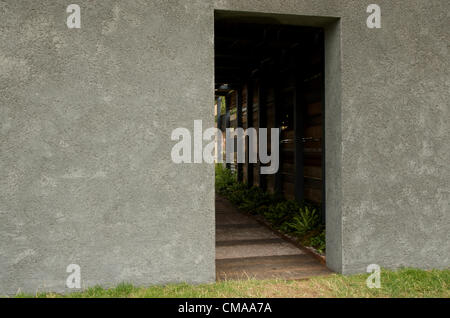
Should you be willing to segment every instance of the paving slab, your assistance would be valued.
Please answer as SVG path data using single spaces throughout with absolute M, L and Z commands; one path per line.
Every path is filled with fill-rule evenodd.
M 278 236 L 266 228 L 258 224 L 253 225 L 242 227 L 237 226 L 229 227 L 216 227 L 216 241 L 230 241 L 239 240 L 262 239 L 267 239 L 278 238 Z
M 232 246 L 216 246 L 216 260 L 221 259 L 232 259 L 250 257 L 275 256 L 291 255 L 295 255 L 304 254 L 304 252 L 291 244 L 287 242 L 280 242 L 282 243 L 248 244 L 244 244 Z
M 302 279 L 315 276 L 330 275 L 331 271 L 314 257 L 290 242 L 285 240 L 250 216 L 242 213 L 228 201 L 222 197 L 217 196 L 216 201 L 216 275 L 218 280 L 265 279 L 284 279 L 289 280 Z
M 219 225 L 241 224 L 256 224 L 259 223 L 255 220 L 247 216 L 241 214 L 231 213 L 223 213 L 221 214 L 216 214 L 216 224 Z

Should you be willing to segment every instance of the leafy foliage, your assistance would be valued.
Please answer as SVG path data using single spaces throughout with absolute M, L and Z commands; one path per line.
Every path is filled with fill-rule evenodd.
M 245 195 L 242 199 L 241 203 L 238 205 L 240 209 L 246 212 L 256 213 L 255 212 L 256 210 L 262 206 L 266 206 L 270 204 L 271 204 L 272 200 L 271 196 L 260 189 L 260 188 L 256 187 L 252 187 L 252 188 L 246 191 Z
M 220 164 L 217 164 L 215 170 L 216 175 L 215 182 L 216 191 L 220 194 L 222 195 L 226 195 L 229 190 L 230 186 L 231 187 L 238 183 L 237 182 L 236 176 L 235 174 L 230 171 L 232 170 L 227 169 Z
M 295 215 L 292 219 L 292 221 L 288 223 L 288 225 L 294 233 L 302 235 L 309 231 L 310 231 L 317 227 L 319 223 L 319 217 L 315 209 L 311 209 L 306 206 L 299 209 L 299 213 Z
M 264 215 L 265 218 L 276 226 L 281 226 L 285 223 L 290 221 L 293 218 L 299 213 L 301 209 L 298 203 L 294 201 L 284 201 L 270 207 Z
M 318 235 L 314 236 L 310 239 L 310 245 L 319 251 L 319 252 L 324 253 L 326 246 L 326 237 L 325 230 L 322 230 Z
M 283 199 L 280 195 L 273 195 L 263 191 L 260 187 L 254 187 L 250 188 L 245 184 L 237 182 L 236 174 L 227 169 L 219 163 L 216 167 L 216 191 L 245 212 L 263 216 L 269 222 L 276 228 L 282 232 L 292 234 L 300 238 L 301 242 L 306 245 L 312 246 L 321 252 L 325 251 L 325 232 L 320 223 L 319 211 L 314 207 L 305 203 L 301 204 L 295 201 Z

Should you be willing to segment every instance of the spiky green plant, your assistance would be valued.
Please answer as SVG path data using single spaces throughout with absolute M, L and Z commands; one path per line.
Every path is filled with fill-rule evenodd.
M 304 234 L 309 231 L 314 229 L 319 223 L 319 216 L 316 210 L 305 206 L 300 209 L 300 213 L 294 216 L 290 222 L 286 225 L 296 234 Z

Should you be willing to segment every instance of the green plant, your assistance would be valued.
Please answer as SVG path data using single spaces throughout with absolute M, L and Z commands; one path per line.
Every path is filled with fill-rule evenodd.
M 228 189 L 238 182 L 236 180 L 236 175 L 230 170 L 225 168 L 222 164 L 217 164 L 215 168 L 215 175 L 216 173 L 215 182 L 216 190 L 219 194 L 224 195 L 228 192 Z
M 313 229 L 318 226 L 319 222 L 319 216 L 316 210 L 305 206 L 300 209 L 300 213 L 294 216 L 291 221 L 287 225 L 293 232 L 297 234 L 302 235 Z
M 317 235 L 310 238 L 309 244 L 316 249 L 321 253 L 324 253 L 326 246 L 326 239 L 325 230 L 323 230 Z
M 250 189 L 248 189 L 242 199 L 241 203 L 239 204 L 239 208 L 244 211 L 252 213 L 255 213 L 258 209 L 259 207 L 264 206 L 270 205 L 271 201 L 271 199 L 270 195 L 265 192 L 261 189 L 257 187 L 253 187 Z
M 231 185 L 226 189 L 226 193 L 222 194 L 225 196 L 234 204 L 237 205 L 241 204 L 245 198 L 247 194 L 248 190 L 246 185 L 241 183 L 236 183 Z
M 290 221 L 300 210 L 300 205 L 295 201 L 284 201 L 277 204 L 270 206 L 266 213 L 264 215 L 265 218 L 276 226 L 278 227 L 283 225 L 283 223 Z
M 258 207 L 253 211 L 255 215 L 259 215 L 263 216 L 268 210 L 270 207 L 270 205 L 262 205 Z
M 325 234 L 323 226 L 320 223 L 318 208 L 312 204 L 307 202 L 299 203 L 296 201 L 286 201 L 281 194 L 270 194 L 258 187 L 254 187 L 250 188 L 245 184 L 238 182 L 236 174 L 221 164 L 216 164 L 216 192 L 227 198 L 230 202 L 239 207 L 240 210 L 250 213 L 262 216 L 276 228 L 283 233 L 289 233 L 299 238 L 301 243 L 307 246 L 311 246 L 323 253 L 325 249 Z

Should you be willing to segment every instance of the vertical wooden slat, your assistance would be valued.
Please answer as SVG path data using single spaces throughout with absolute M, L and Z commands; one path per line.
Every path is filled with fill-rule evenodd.
M 243 88 L 239 87 L 237 90 L 236 98 L 237 116 L 237 128 L 242 128 L 243 124 L 242 111 L 242 102 L 243 104 L 242 96 L 242 92 Z M 237 173 L 238 181 L 241 182 L 243 181 L 243 164 L 239 163 L 237 163 Z
M 303 88 L 301 77 L 296 79 L 295 88 L 296 86 L 294 97 L 294 120 L 295 142 L 295 197 L 297 201 L 302 202 L 304 201 L 304 156 L 303 137 L 304 133 L 303 112 L 302 92 Z
M 280 90 L 280 86 L 278 82 L 277 76 L 273 76 L 272 84 L 274 88 L 274 104 L 275 128 L 281 129 L 281 107 L 280 94 L 281 94 Z M 275 175 L 275 179 L 274 192 L 278 194 L 282 193 L 282 166 L 283 158 L 282 156 L 284 152 L 280 151 L 279 166 L 279 170 Z M 281 151 L 281 131 L 280 131 L 278 143 Z
M 231 127 L 231 123 L 230 118 L 231 117 L 230 113 L 231 109 L 230 110 L 231 102 L 231 96 L 229 93 L 226 97 L 226 124 L 225 122 L 226 129 L 229 129 Z M 227 169 L 231 169 L 231 163 L 227 162 L 226 165 Z
M 258 131 L 262 128 L 267 128 L 267 99 L 266 101 L 267 93 L 266 95 L 267 84 L 264 77 L 263 73 L 259 81 L 258 100 Z M 261 174 L 261 163 L 258 159 L 258 181 L 260 189 L 266 190 L 267 186 L 267 179 L 265 175 Z M 260 142 L 260 137 L 258 133 L 258 139 Z M 260 149 L 258 144 L 258 154 Z
M 249 80 L 247 84 L 247 128 L 252 128 L 253 126 L 253 81 Z M 246 182 L 249 187 L 253 186 L 253 180 L 254 176 L 253 171 L 253 164 L 249 162 L 249 150 L 250 148 L 249 143 L 249 139 L 247 136 L 246 141 L 246 156 L 247 174 L 247 178 Z

